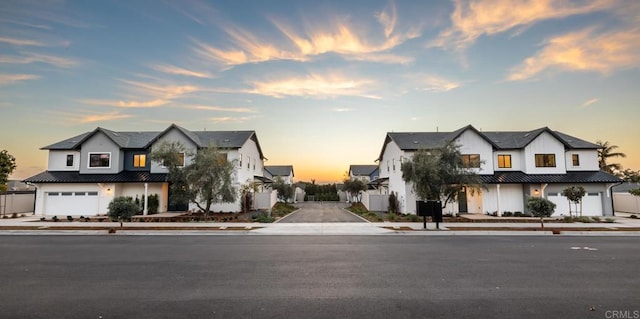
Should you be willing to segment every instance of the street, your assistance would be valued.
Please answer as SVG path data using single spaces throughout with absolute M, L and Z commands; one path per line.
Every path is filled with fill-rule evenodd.
M 254 317 L 267 318 L 397 318 L 418 317 L 441 318 L 541 318 L 603 318 L 606 310 L 639 310 L 640 279 L 637 275 L 640 253 L 636 238 L 614 237 L 483 237 L 449 236 L 444 237 L 402 236 L 104 236 L 1 236 L 0 293 L 0 315 L 5 318 L 250 318 Z

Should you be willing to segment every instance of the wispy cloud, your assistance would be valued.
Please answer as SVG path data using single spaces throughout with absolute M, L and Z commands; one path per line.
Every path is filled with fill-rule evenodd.
M 636 29 L 598 33 L 593 27 L 584 30 L 554 37 L 547 41 L 544 48 L 535 55 L 526 59 L 519 65 L 511 69 L 507 79 L 513 81 L 530 79 L 546 69 L 553 68 L 569 71 L 588 71 L 597 72 L 605 75 L 617 69 L 640 67 L 640 29 Z
M 375 83 L 371 80 L 348 78 L 338 74 L 330 74 L 326 75 L 316 74 L 311 74 L 304 77 L 293 77 L 284 79 L 269 81 L 256 81 L 251 83 L 252 88 L 246 92 L 250 93 L 264 95 L 279 98 L 287 96 L 295 96 L 321 98 L 330 98 L 338 96 L 352 96 L 379 99 L 380 97 L 368 92 Z
M 131 100 L 127 101 L 123 100 L 104 100 L 88 99 L 83 100 L 79 100 L 79 102 L 90 105 L 101 106 L 106 106 L 124 108 L 150 108 L 162 106 L 168 104 L 169 100 L 160 99 L 150 100 L 135 101 Z
M 0 63 L 13 64 L 23 64 L 40 63 L 47 64 L 58 67 L 63 68 L 68 68 L 73 67 L 79 64 L 79 61 L 73 58 L 66 57 L 62 57 L 51 55 L 29 52 L 19 52 L 23 55 L 19 56 L 0 55 Z
M 134 116 L 128 114 L 124 114 L 117 111 L 110 112 L 106 113 L 99 113 L 83 111 L 75 111 L 73 112 L 53 112 L 53 113 L 63 118 L 65 122 L 80 123 L 89 123 L 111 121 L 121 119 L 130 118 Z
M 0 37 L 0 42 L 5 43 L 12 44 L 10 45 L 25 46 L 45 46 L 45 44 L 41 42 L 33 40 L 5 37 Z
M 414 27 L 400 32 L 397 27 L 397 12 L 394 1 L 390 3 L 384 10 L 378 13 L 374 17 L 382 28 L 379 33 L 371 32 L 354 27 L 349 18 L 343 17 L 332 17 L 325 19 L 320 23 L 303 22 L 303 27 L 294 27 L 280 20 L 273 18 L 269 20 L 289 43 L 280 43 L 272 39 L 265 39 L 245 29 L 231 25 L 222 26 L 232 46 L 225 49 L 210 45 L 194 38 L 194 51 L 201 57 L 228 66 L 277 60 L 309 61 L 312 57 L 328 53 L 335 53 L 352 60 L 391 63 L 405 63 L 412 62 L 411 58 L 393 55 L 388 51 L 409 40 L 420 36 L 419 27 Z
M 37 24 L 29 23 L 22 21 L 13 20 L 13 19 L 0 18 L 0 22 L 4 22 L 22 26 L 26 26 L 28 27 L 46 30 L 51 30 L 51 27 L 47 25 L 41 24 Z
M 345 112 L 351 112 L 355 110 L 351 108 L 333 108 L 332 111 L 340 113 Z
M 453 90 L 462 86 L 462 83 L 452 80 L 450 80 L 440 76 L 432 74 L 413 74 L 405 77 L 412 83 L 416 86 L 415 88 L 419 90 L 435 92 L 447 92 Z
M 127 89 L 138 95 L 144 95 L 157 98 L 158 99 L 175 99 L 191 93 L 197 92 L 201 89 L 195 85 L 185 84 L 180 85 L 174 84 L 160 84 L 137 81 L 127 80 L 120 80 L 127 85 Z
M 185 108 L 198 110 L 211 111 L 229 112 L 236 113 L 257 113 L 257 110 L 249 108 L 227 107 L 216 106 L 200 105 L 189 105 L 191 106 L 186 106 Z
M 150 67 L 157 71 L 169 74 L 173 74 L 193 77 L 202 78 L 213 78 L 209 73 L 196 71 L 171 65 L 163 64 L 155 64 Z
M 599 101 L 599 99 L 597 98 L 593 98 L 591 99 L 590 99 L 586 101 L 582 104 L 582 107 L 587 107 Z
M 517 27 L 522 27 L 545 20 L 563 18 L 569 16 L 590 13 L 610 8 L 619 1 L 613 0 L 587 0 L 581 1 L 559 0 L 454 0 L 455 9 L 451 15 L 451 27 L 443 31 L 431 45 L 435 46 L 449 48 L 457 50 L 463 50 L 476 41 L 476 39 L 484 35 L 492 35 L 504 32 Z
M 248 121 L 254 118 L 255 117 L 250 117 L 247 116 L 243 117 L 213 117 L 209 118 L 209 120 L 215 123 L 231 122 L 232 123 L 243 123 Z
M 41 78 L 40 76 L 31 74 L 0 74 L 0 85 L 6 85 L 10 84 L 29 80 L 33 80 Z

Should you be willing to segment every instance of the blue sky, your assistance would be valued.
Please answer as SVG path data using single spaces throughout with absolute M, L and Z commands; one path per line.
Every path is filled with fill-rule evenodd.
M 619 161 L 627 168 L 640 169 L 639 125 L 640 113 L 640 2 L 608 0 L 469 1 L 21 1 L 0 2 L 0 147 L 17 157 L 18 169 L 13 178 L 25 178 L 46 168 L 47 156 L 38 148 L 100 126 L 117 131 L 163 130 L 173 122 L 191 130 L 256 130 L 269 165 L 293 164 L 297 180 L 339 181 L 350 164 L 374 164 L 388 131 L 451 131 L 470 124 L 481 130 L 530 130 L 545 126 L 591 141 L 608 140 L 629 156 Z

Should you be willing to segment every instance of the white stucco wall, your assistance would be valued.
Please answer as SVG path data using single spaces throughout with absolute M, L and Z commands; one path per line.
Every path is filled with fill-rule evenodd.
M 498 202 L 498 194 L 497 185 L 493 184 L 487 185 L 487 189 L 483 189 L 482 197 L 483 197 L 483 213 L 492 213 L 498 211 L 501 213 L 506 211 L 515 212 L 524 212 L 524 202 L 523 189 L 521 184 L 501 184 L 499 192 L 500 192 L 499 205 Z
M 87 174 L 113 174 L 121 172 L 124 164 L 123 157 L 123 151 L 107 136 L 101 132 L 97 132 L 83 143 L 81 146 L 81 152 L 80 173 Z M 89 168 L 89 153 L 110 153 L 110 167 L 106 168 L 94 168 L 96 167 Z
M 79 151 L 63 150 L 65 151 L 55 150 L 49 150 L 48 155 L 48 171 L 79 171 L 80 163 L 80 158 L 81 154 Z M 73 166 L 67 166 L 67 155 L 73 155 Z
M 565 155 L 565 163 L 567 170 L 571 171 L 573 170 L 596 171 L 600 170 L 598 160 L 598 154 L 597 150 L 568 150 Z M 578 154 L 579 158 L 579 166 L 573 166 L 572 154 Z
M 493 146 L 475 132 L 471 130 L 466 130 L 456 139 L 456 143 L 460 145 L 460 152 L 463 154 L 480 154 L 480 162 L 485 161 L 481 164 L 480 169 L 473 169 L 476 173 L 483 174 L 493 174 L 494 170 L 493 157 Z
M 185 165 L 191 163 L 194 154 L 196 154 L 197 146 L 190 139 L 177 129 L 174 128 L 166 133 L 151 145 L 151 152 L 159 148 L 160 144 L 164 142 L 178 142 L 182 144 L 186 151 L 185 158 Z M 152 173 L 167 173 L 168 169 L 162 166 L 162 163 L 158 163 L 153 161 L 151 162 L 150 171 Z
M 525 168 L 523 152 L 522 150 L 501 150 L 494 152 L 492 157 L 493 159 L 493 163 L 494 171 L 523 171 Z M 498 155 L 511 155 L 511 162 L 512 168 L 498 168 Z

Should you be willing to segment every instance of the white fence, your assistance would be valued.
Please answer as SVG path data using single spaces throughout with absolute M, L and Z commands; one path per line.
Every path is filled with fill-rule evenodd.
M 362 194 L 361 201 L 366 208 L 370 211 L 379 211 L 384 212 L 388 211 L 388 203 L 389 195 L 377 194 L 371 194 L 366 192 Z
M 29 213 L 34 211 L 35 197 L 35 192 L 10 192 L 5 196 L 5 194 L 0 195 L 0 214 L 5 213 L 9 215 L 13 213 Z
M 640 196 L 635 196 L 629 193 L 613 193 L 613 197 L 614 207 L 615 211 L 620 212 L 632 213 L 636 214 L 640 214 Z
M 272 190 L 270 191 L 255 193 L 254 192 L 255 201 L 255 205 L 254 209 L 269 210 L 274 206 L 277 201 L 277 192 L 276 190 Z

